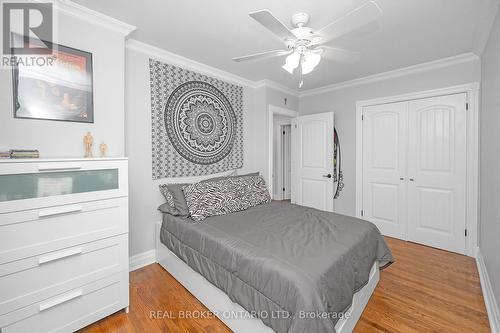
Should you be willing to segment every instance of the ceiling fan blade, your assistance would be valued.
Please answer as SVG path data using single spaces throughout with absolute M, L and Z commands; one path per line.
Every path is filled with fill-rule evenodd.
M 322 37 L 321 43 L 324 43 L 328 41 L 339 37 L 364 26 L 378 19 L 382 15 L 382 11 L 378 5 L 373 1 L 368 1 L 368 2 L 347 13 L 347 14 L 331 23 L 318 31 L 317 34 Z
M 273 57 L 277 57 L 287 55 L 293 52 L 293 50 L 272 50 L 274 51 L 269 51 L 255 54 L 238 57 L 232 58 L 233 61 L 237 62 L 248 61 L 265 59 Z
M 323 45 L 314 50 L 322 50 L 322 57 L 335 61 L 351 64 L 355 63 L 359 60 L 361 56 L 361 52 L 352 51 L 340 48 Z
M 289 39 L 296 39 L 295 35 L 280 21 L 274 16 L 273 16 L 271 12 L 267 10 L 262 10 L 249 13 L 250 16 L 261 24 L 282 40 Z

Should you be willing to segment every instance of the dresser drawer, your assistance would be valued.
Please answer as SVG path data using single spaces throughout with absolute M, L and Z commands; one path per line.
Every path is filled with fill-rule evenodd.
M 5 263 L 72 246 L 128 232 L 128 197 L 86 202 L 75 204 L 36 209 L 0 214 L 0 265 Z
M 7 314 L 0 316 L 0 332 L 5 333 L 21 333 L 30 332 L 34 333 L 61 332 L 73 332 L 102 318 L 128 306 L 128 272 L 123 272 L 76 288 Z
M 121 271 L 128 271 L 128 234 L 117 236 L 79 245 L 0 265 L 0 315 L 7 313 L 76 287 L 117 273 Z
M 128 168 L 126 160 L 79 160 L 57 161 L 42 161 L 38 160 L 26 161 L 11 160 L 0 164 L 0 214 L 11 212 L 59 205 L 72 204 L 87 201 L 124 197 L 128 195 Z

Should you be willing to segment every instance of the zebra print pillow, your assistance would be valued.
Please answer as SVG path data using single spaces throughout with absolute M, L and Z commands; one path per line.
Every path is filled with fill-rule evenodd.
M 261 176 L 249 176 L 251 177 L 231 178 L 210 182 L 197 183 L 189 185 L 184 188 L 184 192 L 191 217 L 194 221 L 201 221 L 208 217 L 221 215 L 244 210 L 257 205 L 270 202 L 271 199 L 264 180 Z

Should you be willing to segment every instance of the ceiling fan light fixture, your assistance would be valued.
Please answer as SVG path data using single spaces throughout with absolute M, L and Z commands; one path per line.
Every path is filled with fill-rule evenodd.
M 302 70 L 302 74 L 304 75 L 309 73 L 313 71 L 316 66 L 318 65 L 321 60 L 321 56 L 319 53 L 313 52 L 306 52 L 302 58 L 301 64 Z
M 299 66 L 300 58 L 301 58 L 300 53 L 296 52 L 293 52 L 293 53 L 287 56 L 285 63 L 282 67 L 284 69 L 291 74 L 293 74 L 294 70 Z

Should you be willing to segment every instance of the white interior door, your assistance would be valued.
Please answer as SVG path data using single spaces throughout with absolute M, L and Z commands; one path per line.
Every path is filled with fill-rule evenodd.
M 374 223 L 384 235 L 405 239 L 406 225 L 406 150 L 407 110 L 408 102 L 364 107 L 363 113 L 363 218 Z
M 292 153 L 292 190 L 291 197 L 292 203 L 315 208 L 326 211 L 333 211 L 333 149 L 334 116 L 333 112 L 329 112 L 305 116 L 301 116 L 292 120 L 292 140 L 293 144 Z
M 417 100 L 409 102 L 409 126 L 408 189 L 408 240 L 460 253 L 465 252 L 466 160 L 466 94 L 458 94 L 440 97 Z

